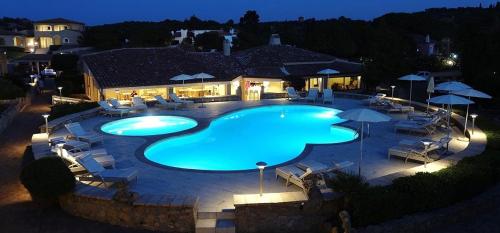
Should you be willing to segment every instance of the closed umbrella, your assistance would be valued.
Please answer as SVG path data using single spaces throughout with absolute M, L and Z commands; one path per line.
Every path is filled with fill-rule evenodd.
M 430 77 L 427 88 L 428 98 L 429 99 L 431 98 L 431 94 L 434 93 L 434 88 L 435 86 L 434 81 L 434 77 Z M 430 102 L 428 100 L 427 103 L 427 107 L 426 111 L 428 114 Z
M 412 99 L 412 82 L 415 81 L 424 81 L 427 79 L 424 77 L 412 74 L 408 75 L 406 75 L 399 78 L 399 80 L 408 81 L 410 81 L 410 92 L 409 101 L 409 105 L 411 105 Z
M 374 122 L 372 123 L 390 121 L 391 117 L 373 110 L 364 108 L 359 108 L 355 109 L 352 109 L 341 112 L 336 115 L 343 119 L 356 121 L 361 123 L 360 146 L 360 156 L 358 164 L 358 172 L 361 176 L 361 168 L 363 156 L 363 140 L 364 126 L 364 122 Z
M 468 98 L 470 101 L 471 97 L 480 98 L 484 98 L 489 99 L 493 98 L 491 96 L 483 92 L 470 88 L 468 89 L 466 89 L 458 91 L 454 91 L 453 94 L 469 97 Z M 469 114 L 469 104 L 467 104 L 467 108 L 465 118 L 464 133 L 464 135 L 467 129 L 467 125 Z
M 183 86 L 185 81 L 186 80 L 190 80 L 195 79 L 190 75 L 185 74 L 182 74 L 175 76 L 171 78 L 170 79 L 170 80 L 177 81 L 182 81 Z
M 200 108 L 204 108 L 204 79 L 210 79 L 215 78 L 215 77 L 209 74 L 205 73 L 201 72 L 203 73 L 199 73 L 192 76 L 195 79 L 201 79 L 202 81 L 202 103 L 200 107 Z

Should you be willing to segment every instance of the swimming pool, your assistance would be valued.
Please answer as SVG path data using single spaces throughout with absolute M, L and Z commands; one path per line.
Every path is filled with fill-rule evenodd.
M 136 117 L 123 119 L 110 122 L 105 124 L 101 126 L 101 130 L 106 133 L 123 136 L 145 136 L 158 135 L 177 132 L 189 129 L 197 126 L 197 122 L 194 120 L 189 118 L 174 116 L 145 116 L 141 117 Z
M 212 121 L 208 128 L 195 133 L 161 140 L 147 147 L 144 153 L 146 159 L 162 165 L 179 168 L 212 171 L 230 171 L 256 169 L 256 162 L 263 161 L 270 166 L 277 165 L 292 160 L 301 154 L 307 144 L 325 144 L 346 142 L 357 138 L 356 132 L 351 129 L 334 125 L 345 121 L 336 116 L 340 110 L 325 107 L 302 105 L 275 105 L 246 109 L 224 115 Z

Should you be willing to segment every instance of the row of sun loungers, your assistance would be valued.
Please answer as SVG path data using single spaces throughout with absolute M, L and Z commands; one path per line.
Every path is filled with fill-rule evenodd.
M 442 153 L 448 145 L 452 138 L 444 137 L 437 141 L 434 141 L 429 139 L 425 139 L 421 141 L 416 141 L 404 140 L 400 141 L 399 145 L 389 148 L 388 153 L 388 160 L 392 157 L 397 157 L 405 159 L 405 163 L 409 160 L 419 161 L 425 164 L 432 162 L 439 158 Z M 427 145 L 423 144 L 425 140 L 429 144 Z
M 293 184 L 302 189 L 305 194 L 309 191 L 305 181 L 311 175 L 315 175 L 335 171 L 342 170 L 354 164 L 349 161 L 341 162 L 343 163 L 335 163 L 331 166 L 315 161 L 311 160 L 309 161 L 303 161 L 299 163 L 294 164 L 276 168 L 275 171 L 276 175 L 276 179 L 281 178 L 285 180 L 287 188 L 289 184 Z
M 294 101 L 304 101 L 316 103 L 319 99 L 319 90 L 316 88 L 310 88 L 306 97 L 301 97 L 296 91 L 293 87 L 287 87 L 286 89 L 288 97 L 289 100 Z M 332 89 L 325 89 L 323 92 L 323 96 L 322 98 L 323 104 L 329 103 L 333 104 L 334 98 Z

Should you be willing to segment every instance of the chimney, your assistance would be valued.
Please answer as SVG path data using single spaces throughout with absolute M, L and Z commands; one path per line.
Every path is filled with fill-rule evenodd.
M 271 34 L 269 41 L 269 45 L 281 45 L 280 37 L 279 34 Z
M 223 42 L 223 55 L 226 56 L 230 56 L 231 52 L 231 41 L 227 40 L 229 39 L 224 39 Z

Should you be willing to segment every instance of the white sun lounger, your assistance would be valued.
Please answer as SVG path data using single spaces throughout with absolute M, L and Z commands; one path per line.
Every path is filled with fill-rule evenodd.
M 194 104 L 194 101 L 188 100 L 183 100 L 178 97 L 175 93 L 170 93 L 169 95 L 170 99 L 176 103 L 178 103 L 182 104 L 186 106 Z
M 296 91 L 294 88 L 295 87 L 286 87 L 287 94 L 288 98 L 288 100 L 292 101 L 296 100 L 300 100 L 303 99 Z
M 101 108 L 102 108 L 101 112 L 103 115 L 107 115 L 111 116 L 116 115 L 120 115 L 120 117 L 123 117 L 124 114 L 128 114 L 130 111 L 130 109 L 117 109 L 112 107 L 105 101 L 99 101 L 98 103 Z
M 279 167 L 275 168 L 276 178 L 277 179 L 280 177 L 286 180 L 286 184 L 287 188 L 290 183 L 291 183 L 297 186 L 302 189 L 305 194 L 307 195 L 309 187 L 305 184 L 305 178 L 313 173 L 312 169 L 307 168 L 306 171 L 304 171 L 293 165 L 287 165 L 289 166 Z
M 142 98 L 136 96 L 132 98 L 132 109 L 135 110 L 147 110 L 148 107 L 147 106 L 142 99 Z
M 307 160 L 309 161 L 302 161 L 296 164 L 296 166 L 305 171 L 308 168 L 312 170 L 312 174 L 316 174 L 341 170 L 353 165 L 354 163 L 350 161 L 346 161 L 338 163 L 333 163 L 333 165 L 329 165 L 312 160 Z
M 333 104 L 334 100 L 334 97 L 332 89 L 325 89 L 323 93 L 323 104 L 326 104 L 328 102 L 332 104 Z
M 72 163 L 69 167 L 72 172 L 79 172 L 85 170 L 77 161 L 76 159 L 80 157 L 87 156 L 91 156 L 100 164 L 104 167 L 110 167 L 114 168 L 116 162 L 113 156 L 108 154 L 105 149 L 99 149 L 95 150 L 85 151 L 76 152 L 72 150 L 68 150 L 63 147 L 59 149 L 58 155 Z
M 110 99 L 108 100 L 110 104 L 111 104 L 113 108 L 118 109 L 130 109 L 131 107 L 123 105 L 116 99 Z
M 99 143 L 97 142 L 103 143 L 104 137 L 101 135 L 91 132 L 84 130 L 78 122 L 74 122 L 76 123 L 70 123 L 65 125 L 65 127 L 68 131 L 70 133 L 70 137 L 74 138 L 78 140 L 86 142 L 90 144 Z
M 181 103 L 171 102 L 166 101 L 163 97 L 158 95 L 158 96 L 153 97 L 158 101 L 157 106 L 162 107 L 160 108 L 172 109 L 176 110 L 177 108 L 178 107 L 182 105 Z
M 311 101 L 315 103 L 318 97 L 318 89 L 316 88 L 310 88 L 308 92 L 308 94 L 304 99 L 304 100 L 309 101 Z
M 389 101 L 388 104 L 390 105 L 385 110 L 390 113 L 393 112 L 399 112 L 403 113 L 410 112 L 414 112 L 414 107 L 412 106 L 404 106 L 400 104 Z
M 100 164 L 90 155 L 79 157 L 75 160 L 80 164 L 89 172 L 91 176 L 82 177 L 79 179 L 86 178 L 94 178 L 101 181 L 106 185 L 106 182 L 117 183 L 115 182 L 128 183 L 137 179 L 138 172 L 135 168 L 123 169 L 106 169 Z

